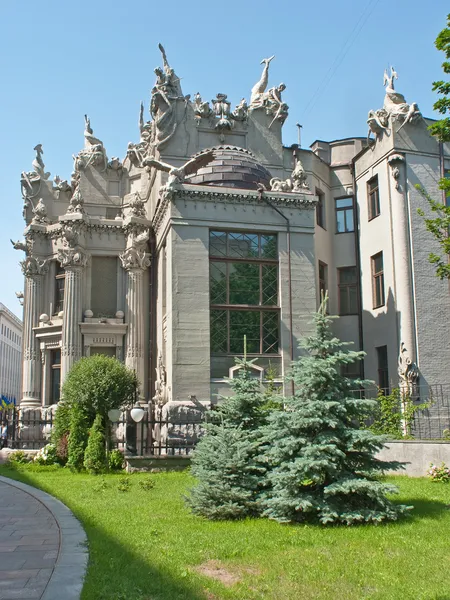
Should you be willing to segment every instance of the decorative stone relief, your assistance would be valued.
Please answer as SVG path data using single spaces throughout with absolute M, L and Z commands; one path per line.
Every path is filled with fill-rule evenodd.
M 88 261 L 89 256 L 79 248 L 71 248 L 67 249 L 62 249 L 58 250 L 58 255 L 57 259 L 64 268 L 85 267 Z
M 216 95 L 216 99 L 212 100 L 214 114 L 218 119 L 215 125 L 215 129 L 222 131 L 229 130 L 232 128 L 231 111 L 231 103 L 227 99 L 227 95 L 225 94 L 219 93 Z
M 80 232 L 80 228 L 77 224 L 73 223 L 64 223 L 61 227 L 61 231 L 60 233 L 62 242 L 65 247 L 74 248 L 77 246 L 79 239 Z
M 212 109 L 207 101 L 203 101 L 201 96 L 198 91 L 194 96 L 194 113 L 196 121 L 197 127 L 200 123 L 202 118 L 206 119 L 210 119 L 214 114 Z
M 267 59 L 263 59 L 260 63 L 265 65 L 260 79 L 252 89 L 249 110 L 264 109 L 267 114 L 273 117 L 269 129 L 277 119 L 282 125 L 287 118 L 289 106 L 283 102 L 281 95 L 286 88 L 285 83 L 280 83 L 277 87 L 273 87 L 266 91 L 268 80 L 269 65 L 274 56 Z
M 163 46 L 159 43 L 159 48 L 162 56 L 163 64 L 163 69 L 157 67 L 154 71 L 156 75 L 156 81 L 151 93 L 150 112 L 154 120 L 154 136 L 152 136 L 152 144 L 158 149 L 173 136 L 178 125 L 175 104 L 178 99 L 184 99 L 181 88 L 180 80 L 168 63 L 166 54 Z
M 15 242 L 11 239 L 10 240 L 12 245 L 15 250 L 19 250 L 23 251 L 28 255 L 30 254 L 31 250 L 31 241 L 28 239 L 22 241 L 18 240 L 19 241 Z
M 27 219 L 27 209 L 33 209 L 33 199 L 39 196 L 41 191 L 42 181 L 47 180 L 50 175 L 50 173 L 45 172 L 45 166 L 42 157 L 43 151 L 42 144 L 38 144 L 34 148 L 36 155 L 32 163 L 33 170 L 28 172 L 22 172 L 20 181 L 21 185 L 21 191 L 24 202 L 23 211 L 23 216 L 26 221 Z
M 38 202 L 36 206 L 32 209 L 33 217 L 31 223 L 34 224 L 48 224 L 50 221 L 47 215 L 48 215 L 47 209 L 41 197 Z
M 69 184 L 67 180 L 63 180 L 57 175 L 56 175 L 53 180 L 56 190 L 58 199 L 61 193 L 71 193 L 72 191 L 71 185 Z
M 125 270 L 138 269 L 144 270 L 150 266 L 151 262 L 150 256 L 143 250 L 139 250 L 131 246 L 119 255 L 122 265 Z
M 167 375 L 163 360 L 161 352 L 158 357 L 158 363 L 156 369 L 155 396 L 154 394 L 153 401 L 160 407 L 167 403 L 170 400 L 169 395 L 169 389 L 167 385 Z
M 242 98 L 241 102 L 237 105 L 231 116 L 236 121 L 246 122 L 248 118 L 248 112 L 249 108 L 245 98 Z
M 112 157 L 112 159 L 108 162 L 107 167 L 112 170 L 115 171 L 121 176 L 123 169 L 123 165 L 119 158 L 117 157 Z
M 78 182 L 76 186 L 73 194 L 71 198 L 68 206 L 66 212 L 68 214 L 76 213 L 81 214 L 85 214 L 84 205 L 84 200 L 82 196 Z
M 25 277 L 32 277 L 38 275 L 44 275 L 48 272 L 49 266 L 49 260 L 40 260 L 36 258 L 31 256 L 27 256 L 24 260 L 20 262 L 21 269 Z
M 279 178 L 272 178 L 270 181 L 271 191 L 290 192 L 301 192 L 309 189 L 307 182 L 307 177 L 302 164 L 298 158 L 295 167 L 289 179 L 283 181 Z
M 149 168 L 153 167 L 157 169 L 168 173 L 169 175 L 165 190 L 169 189 L 183 182 L 187 176 L 194 174 L 201 168 L 206 166 L 214 160 L 214 154 L 212 150 L 201 154 L 192 158 L 180 167 L 175 167 L 166 163 L 161 162 L 153 157 L 146 158 L 143 162 L 143 166 Z
M 399 166 L 405 162 L 405 157 L 400 154 L 393 154 L 388 157 L 387 161 L 391 169 L 391 173 L 393 178 L 395 182 L 395 189 L 401 192 L 402 190 L 400 183 L 400 170 Z
M 398 371 L 400 382 L 403 387 L 407 387 L 410 393 L 414 394 L 414 388 L 418 385 L 420 377 L 419 369 L 409 356 L 407 348 L 405 346 L 404 342 L 401 342 L 398 364 Z
M 143 199 L 142 199 L 137 191 L 132 197 L 129 202 L 129 215 L 140 218 L 146 218 L 145 203 Z
M 398 78 L 398 74 L 391 65 L 390 76 L 385 69 L 384 76 L 384 84 L 386 91 L 384 101 L 383 108 L 375 111 L 370 109 L 368 117 L 369 132 L 368 137 L 373 133 L 377 142 L 385 133 L 389 134 L 389 124 L 402 123 L 396 132 L 401 130 L 403 126 L 409 123 L 417 122 L 422 116 L 418 106 L 415 102 L 408 104 L 403 95 L 395 90 L 394 81 Z
M 85 128 L 84 132 L 85 142 L 85 148 L 78 153 L 74 158 L 74 171 L 78 172 L 85 169 L 89 166 L 95 166 L 102 167 L 104 171 L 107 169 L 108 161 L 103 144 L 99 139 L 94 136 L 89 117 L 85 114 Z

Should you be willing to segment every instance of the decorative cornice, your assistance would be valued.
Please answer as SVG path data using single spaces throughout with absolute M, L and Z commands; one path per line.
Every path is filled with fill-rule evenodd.
M 162 193 L 160 203 L 153 219 L 153 228 L 157 232 L 164 218 L 168 206 L 173 199 L 182 199 L 203 202 L 237 204 L 259 206 L 267 206 L 261 197 L 264 193 L 264 198 L 274 205 L 287 208 L 306 209 L 313 209 L 317 203 L 317 197 L 310 192 L 308 193 L 290 192 L 284 193 L 280 192 L 266 191 L 261 192 L 250 190 L 242 190 L 230 188 L 224 188 L 187 185 L 186 184 L 171 188 L 170 193 Z

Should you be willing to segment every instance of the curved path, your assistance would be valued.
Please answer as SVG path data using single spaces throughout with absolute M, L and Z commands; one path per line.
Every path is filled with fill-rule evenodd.
M 79 600 L 87 565 L 88 555 L 86 534 L 79 522 L 62 502 L 42 491 L 25 484 L 0 476 L 0 600 L 28 599 L 33 600 Z

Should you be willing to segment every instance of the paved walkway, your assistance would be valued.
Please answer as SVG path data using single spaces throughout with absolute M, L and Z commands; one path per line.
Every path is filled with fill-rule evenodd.
M 55 498 L 33 487 L 0 476 L 0 600 L 28 599 L 33 600 L 79 600 L 88 559 L 86 535 L 80 524 L 67 507 Z

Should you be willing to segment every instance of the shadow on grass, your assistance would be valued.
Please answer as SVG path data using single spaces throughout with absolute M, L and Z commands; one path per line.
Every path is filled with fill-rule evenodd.
M 434 500 L 429 500 L 422 498 L 408 498 L 406 502 L 407 506 L 413 506 L 413 509 L 409 513 L 409 519 L 401 519 L 397 522 L 400 524 L 406 522 L 412 518 L 415 521 L 423 519 L 438 519 L 450 510 L 446 504 L 442 502 Z M 450 600 L 450 595 L 447 599 L 443 600 Z
M 89 563 L 81 600 L 206 600 L 208 596 L 192 588 L 184 578 L 187 573 L 180 573 L 178 577 L 168 570 L 151 567 L 151 556 L 147 557 L 148 561 L 143 560 L 140 556 L 129 551 L 102 530 L 90 519 L 83 519 L 82 524 L 87 534 L 89 545 Z M 2 465 L 0 473 L 2 475 L 40 489 L 48 493 L 45 485 L 39 486 L 30 478 L 24 470 Z

